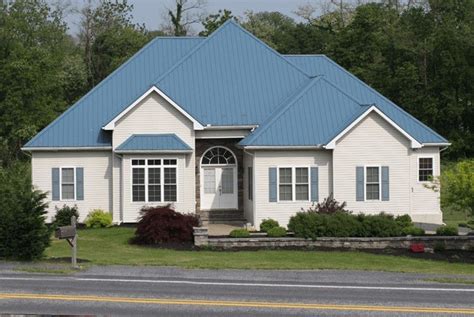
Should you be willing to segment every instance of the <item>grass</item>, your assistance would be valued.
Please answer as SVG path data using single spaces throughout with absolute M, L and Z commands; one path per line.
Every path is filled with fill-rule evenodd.
M 474 220 L 474 217 L 468 215 L 465 211 L 461 211 L 455 208 L 443 208 L 443 221 L 448 225 L 452 225 L 457 226 L 461 223 L 466 223 L 471 220 Z
M 456 284 L 461 284 L 474 285 L 474 280 L 469 279 L 455 278 L 433 278 L 431 279 L 424 279 L 424 281 L 435 282 L 441 283 Z
M 91 229 L 79 230 L 78 253 L 78 258 L 88 260 L 91 264 L 102 265 L 141 265 L 174 266 L 186 268 L 219 269 L 339 269 L 429 273 L 452 274 L 474 274 L 474 265 L 455 263 L 417 259 L 399 256 L 379 255 L 360 252 L 322 251 L 265 250 L 257 251 L 242 251 L 236 252 L 228 251 L 186 251 L 141 247 L 128 244 L 128 240 L 133 236 L 134 228 L 114 227 L 106 229 Z M 47 258 L 54 258 L 69 257 L 71 253 L 69 245 L 64 241 L 54 239 L 46 252 Z

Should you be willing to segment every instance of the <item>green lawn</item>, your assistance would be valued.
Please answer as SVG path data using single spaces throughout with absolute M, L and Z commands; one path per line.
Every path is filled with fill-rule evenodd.
M 360 252 L 341 252 L 270 250 L 230 252 L 206 251 L 182 251 L 141 247 L 129 245 L 127 241 L 133 234 L 134 229 L 119 227 L 105 229 L 88 229 L 79 231 L 78 258 L 89 260 L 91 264 L 104 265 L 114 264 L 121 265 L 142 265 L 175 266 L 186 268 L 226 269 L 340 269 L 432 273 L 455 274 L 474 274 L 474 265 L 451 263 L 385 255 L 378 255 Z M 71 252 L 67 242 L 54 239 L 51 246 L 46 252 L 47 258 L 62 257 L 69 257 Z
M 467 214 L 467 212 L 460 211 L 455 209 L 456 208 L 444 208 L 443 211 L 443 220 L 446 224 L 458 226 L 461 223 L 466 223 L 471 220 L 474 220 L 474 217 L 471 216 Z

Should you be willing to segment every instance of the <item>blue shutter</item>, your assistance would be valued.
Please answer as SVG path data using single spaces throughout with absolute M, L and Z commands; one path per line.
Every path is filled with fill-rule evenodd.
M 60 174 L 59 176 L 60 171 L 59 168 L 52 168 L 52 200 L 55 201 L 59 201 L 60 199 L 60 180 L 59 182 Z
M 319 171 L 318 167 L 311 167 L 311 201 L 315 202 L 319 201 Z
M 76 168 L 76 200 L 84 200 L 84 171 L 82 167 L 78 167 L 80 168 Z
M 364 167 L 358 166 L 356 168 L 356 201 L 364 201 Z
M 382 201 L 389 201 L 389 167 L 387 166 L 382 166 Z
M 277 169 L 273 167 L 271 168 L 269 168 L 269 202 L 276 202 L 277 200 Z

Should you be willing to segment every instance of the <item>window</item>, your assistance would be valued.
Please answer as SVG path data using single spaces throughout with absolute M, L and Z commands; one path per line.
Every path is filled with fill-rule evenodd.
M 279 185 L 278 184 L 279 192 L 279 201 L 309 201 L 309 168 L 305 167 L 283 167 L 278 169 L 279 173 L 278 179 Z
M 234 155 L 230 151 L 225 148 L 221 147 L 214 147 L 206 151 L 202 158 L 202 164 L 205 165 L 231 165 L 236 164 Z
M 428 181 L 432 178 L 433 174 L 433 158 L 429 157 L 420 157 L 418 162 L 419 170 L 418 175 L 419 173 L 419 181 L 422 182 Z
M 296 168 L 295 171 L 296 176 L 295 183 L 295 190 L 296 200 L 309 200 L 309 179 L 308 168 Z
M 177 159 L 134 159 L 132 162 L 132 202 L 173 202 L 177 201 Z
M 75 198 L 75 170 L 72 166 L 71 168 L 61 168 L 61 199 L 64 200 L 74 200 Z
M 366 167 L 366 182 L 365 186 L 366 190 L 366 200 L 380 200 L 380 167 L 372 167 L 368 166 L 370 167 Z
M 248 185 L 248 198 L 249 200 L 253 200 L 253 169 L 252 167 L 248 167 L 248 173 L 247 177 Z

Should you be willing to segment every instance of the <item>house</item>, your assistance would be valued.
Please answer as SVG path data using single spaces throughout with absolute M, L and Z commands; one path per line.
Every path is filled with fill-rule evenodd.
M 207 214 L 212 221 L 239 220 L 258 226 L 262 219 L 271 217 L 286 226 L 290 216 L 333 193 L 337 200 L 347 202 L 347 207 L 355 212 L 374 213 L 409 214 L 415 222 L 442 223 L 439 195 L 424 185 L 432 177 L 440 174 L 440 152 L 450 144 L 445 139 L 324 55 L 281 55 L 235 23 L 227 22 L 207 38 L 191 37 L 158 37 L 153 40 L 26 144 L 23 149 L 32 153 L 32 184 L 49 193 L 49 220 L 54 214 L 56 206 L 78 205 L 82 222 L 91 209 L 98 208 L 112 212 L 114 223 L 136 223 L 141 207 L 172 203 L 177 211 Z

